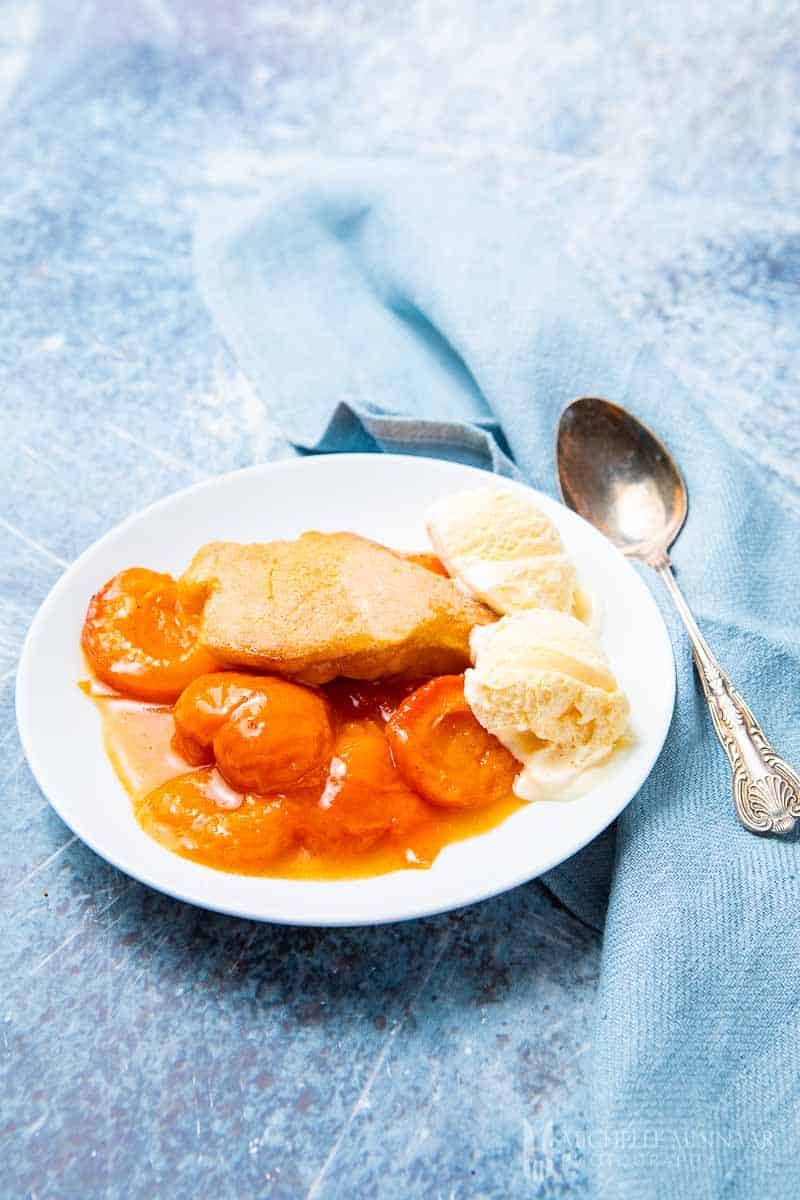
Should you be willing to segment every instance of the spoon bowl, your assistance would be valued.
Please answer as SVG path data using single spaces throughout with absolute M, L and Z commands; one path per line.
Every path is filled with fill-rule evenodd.
M 598 528 L 627 555 L 651 562 L 663 556 L 682 528 L 688 512 L 687 491 L 680 470 L 662 442 L 646 427 L 624 409 L 604 399 L 586 397 L 574 401 L 562 412 L 557 435 L 558 484 L 565 502 Z

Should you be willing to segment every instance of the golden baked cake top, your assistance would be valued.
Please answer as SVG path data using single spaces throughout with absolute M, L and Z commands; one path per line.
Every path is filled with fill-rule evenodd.
M 340 675 L 367 680 L 403 675 L 409 677 L 460 672 L 469 665 L 469 633 L 475 625 L 489 624 L 497 618 L 489 608 L 465 595 L 456 583 L 408 560 L 384 546 L 355 534 L 306 532 L 295 540 L 246 545 L 217 541 L 201 547 L 180 581 L 180 588 L 205 591 L 199 639 L 222 664 L 277 673 L 319 685 Z

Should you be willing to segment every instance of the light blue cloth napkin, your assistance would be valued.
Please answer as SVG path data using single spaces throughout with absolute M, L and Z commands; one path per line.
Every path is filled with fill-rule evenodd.
M 561 405 L 579 395 L 604 395 L 632 408 L 666 440 L 685 470 L 692 512 L 674 554 L 680 580 L 712 645 L 785 756 L 800 763 L 800 562 L 797 527 L 769 495 L 757 470 L 719 438 L 698 403 L 580 277 L 564 252 L 565 231 L 552 224 L 534 224 L 449 173 L 363 165 L 309 170 L 245 209 L 207 216 L 197 241 L 198 274 L 211 310 L 260 395 L 293 443 L 310 451 L 398 451 L 454 458 L 522 477 L 548 493 L 554 490 L 553 435 Z M 727 1197 L 755 1200 L 800 1195 L 800 1049 L 800 854 L 797 841 L 761 840 L 741 830 L 733 815 L 729 769 L 715 738 L 693 672 L 687 639 L 664 603 L 674 642 L 678 673 L 677 708 L 666 746 L 649 781 L 617 823 L 616 844 L 607 836 L 549 876 L 547 882 L 583 919 L 601 924 L 609 891 L 593 1065 L 593 1113 L 589 1143 L 597 1194 L 616 1198 Z

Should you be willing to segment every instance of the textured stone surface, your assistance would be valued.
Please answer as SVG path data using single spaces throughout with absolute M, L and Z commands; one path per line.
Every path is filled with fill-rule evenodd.
M 395 6 L 340 0 L 292 3 L 146 0 L 128 5 L 0 2 L 0 114 L 3 142 L 0 242 L 0 479 L 0 657 L 3 931 L 1 947 L 0 1195 L 36 1198 L 314 1196 L 510 1197 L 590 1194 L 584 1161 L 587 1066 L 600 942 L 533 884 L 475 909 L 378 931 L 319 932 L 268 927 L 194 911 L 125 879 L 77 842 L 48 808 L 24 764 L 12 717 L 15 664 L 28 623 L 64 566 L 126 513 L 206 475 L 291 453 L 216 335 L 193 287 L 190 254 L 194 212 L 207 197 L 242 194 L 305 152 L 398 154 L 453 161 L 529 205 L 544 180 L 570 219 L 570 251 L 687 381 L 718 399 L 719 429 L 762 463 L 786 504 L 800 508 L 800 218 L 797 213 L 797 3 L 633 5 L 436 0 Z M 677 246 L 659 239 L 660 206 L 687 204 L 685 235 Z

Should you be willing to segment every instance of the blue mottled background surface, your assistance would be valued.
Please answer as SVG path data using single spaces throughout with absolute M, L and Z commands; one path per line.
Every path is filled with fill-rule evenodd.
M 481 906 L 409 925 L 358 931 L 292 930 L 219 917 L 173 902 L 125 878 L 82 847 L 47 806 L 23 760 L 13 719 L 14 671 L 24 636 L 37 607 L 69 561 L 130 511 L 206 475 L 292 453 L 269 420 L 269 396 L 255 395 L 212 328 L 192 282 L 191 239 L 196 208 L 210 197 L 242 196 L 307 153 L 397 155 L 451 162 L 525 203 L 531 185 L 546 179 L 569 217 L 571 254 L 693 388 L 716 398 L 719 430 L 759 462 L 786 505 L 800 510 L 800 207 L 797 3 L 729 0 L 725 5 L 445 0 L 427 2 L 142 0 L 126 4 L 0 1 L 0 287 L 0 480 L 0 659 L 3 929 L 1 955 L 0 1197 L 63 1198 L 408 1196 L 415 1199 L 589 1196 L 584 1112 L 600 941 L 532 884 Z M 659 206 L 689 205 L 680 244 L 660 237 Z M 696 195 L 705 196 L 702 219 L 690 216 Z

